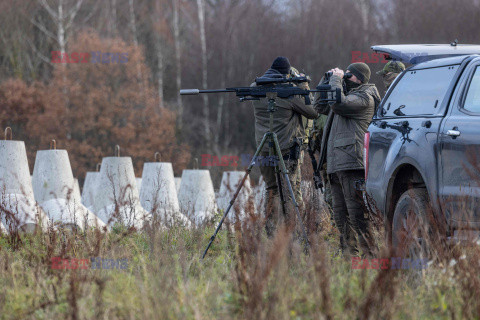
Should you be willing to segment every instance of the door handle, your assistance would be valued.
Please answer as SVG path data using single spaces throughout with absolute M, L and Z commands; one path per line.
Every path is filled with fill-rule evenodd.
M 460 136 L 461 132 L 456 129 L 458 128 L 454 128 L 452 129 L 447 131 L 447 135 L 451 136 L 451 137 L 455 138 L 459 136 Z

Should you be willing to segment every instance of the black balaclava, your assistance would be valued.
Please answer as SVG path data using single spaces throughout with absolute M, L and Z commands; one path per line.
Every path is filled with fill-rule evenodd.
M 351 79 L 346 79 L 345 82 L 347 92 L 349 92 L 349 91 L 358 87 L 363 84 L 360 83 L 357 83 L 350 80 Z

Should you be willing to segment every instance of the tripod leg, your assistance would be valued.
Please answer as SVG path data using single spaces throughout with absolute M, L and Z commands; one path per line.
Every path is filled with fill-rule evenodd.
M 276 154 L 279 155 L 279 159 L 280 169 L 284 176 L 295 208 L 296 213 L 301 229 L 304 240 L 305 246 L 305 251 L 308 252 L 309 243 L 304 224 L 303 223 L 302 218 L 299 211 L 299 207 L 295 197 L 291 183 L 288 175 L 288 171 L 286 168 L 285 163 L 283 159 L 281 151 L 276 134 L 272 132 L 272 138 L 274 142 Z
M 253 157 L 252 161 L 247 169 L 243 178 L 238 186 L 234 195 L 222 217 L 214 233 L 211 237 L 209 242 L 203 254 L 201 259 L 203 260 L 216 237 L 220 229 L 230 210 L 233 206 L 236 199 L 237 199 L 238 195 L 253 167 L 257 158 L 265 143 L 267 139 L 270 135 L 270 133 L 266 133 L 263 138 Z
M 277 184 L 279 192 L 280 202 L 282 207 L 282 211 L 285 218 L 287 214 L 285 205 L 286 203 L 283 191 L 281 180 L 280 171 L 278 167 L 278 165 L 275 169 L 276 175 Z

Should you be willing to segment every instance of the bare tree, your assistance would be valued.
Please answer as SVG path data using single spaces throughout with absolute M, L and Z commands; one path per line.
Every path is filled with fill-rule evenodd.
M 180 37 L 179 14 L 179 2 L 182 0 L 172 0 L 173 8 L 173 23 L 175 54 L 176 76 L 176 84 L 177 90 L 180 90 L 182 85 L 182 78 L 181 61 L 182 55 L 181 57 Z M 177 94 L 178 118 L 178 124 L 180 129 L 182 129 L 183 113 L 183 106 L 181 97 Z
M 115 37 L 117 33 L 117 0 L 107 0 L 106 2 L 107 12 L 106 12 L 108 19 L 107 23 L 108 33 L 111 36 Z
M 157 81 L 158 89 L 159 107 L 163 109 L 164 97 L 164 86 L 163 82 L 164 68 L 164 56 L 161 42 L 160 37 L 156 37 L 158 38 L 156 48 L 158 64 Z
M 206 40 L 205 23 L 205 5 L 203 0 L 197 0 L 198 12 L 199 27 L 200 33 L 201 53 L 202 63 L 202 84 L 203 88 L 208 88 L 208 61 Z M 204 131 L 205 137 L 207 144 L 207 149 L 209 149 L 211 137 L 210 136 L 210 125 L 209 106 L 208 95 L 203 95 L 203 107 L 204 127 Z
M 55 33 L 47 29 L 43 24 L 38 22 L 33 19 L 31 21 L 36 26 L 47 36 L 53 39 L 55 39 L 58 44 L 60 51 L 62 55 L 66 52 L 66 48 L 68 40 L 68 33 L 73 24 L 73 23 L 78 12 L 81 7 L 84 0 L 76 0 L 71 2 L 63 0 L 58 0 L 55 7 L 51 7 L 46 0 L 37 0 L 40 4 L 48 13 L 55 23 L 56 27 Z
M 135 14 L 133 2 L 133 0 L 130 0 L 128 1 L 129 5 L 130 22 L 130 26 L 132 33 L 132 37 L 134 44 L 136 47 L 138 46 L 137 31 Z
M 164 80 L 163 80 L 165 69 L 164 63 L 165 59 L 163 35 L 166 31 L 164 27 L 166 23 L 165 14 L 161 4 L 162 4 L 162 1 L 155 1 L 154 8 L 151 17 L 153 28 L 155 31 L 155 47 L 157 62 L 157 70 L 156 74 L 158 90 L 159 108 L 164 108 Z
M 56 26 L 55 34 L 48 30 L 45 25 L 39 23 L 31 18 L 31 22 L 48 37 L 55 39 L 59 47 L 60 55 L 63 58 L 66 53 L 66 48 L 68 40 L 68 34 L 80 9 L 84 0 L 73 0 L 75 1 L 58 0 L 55 7 L 51 7 L 46 0 L 37 0 L 46 11 L 52 19 Z M 62 64 L 62 68 L 61 68 L 63 80 L 61 84 L 64 102 L 66 112 L 69 112 L 69 99 L 66 75 L 66 64 Z M 66 138 L 69 140 L 71 139 L 70 123 L 67 122 Z
M 360 11 L 361 15 L 361 19 L 363 30 L 365 33 L 365 42 L 369 43 L 369 34 L 368 30 L 369 25 L 369 21 L 371 18 L 370 14 L 371 12 L 371 1 L 369 0 L 360 0 L 356 2 L 358 4 Z

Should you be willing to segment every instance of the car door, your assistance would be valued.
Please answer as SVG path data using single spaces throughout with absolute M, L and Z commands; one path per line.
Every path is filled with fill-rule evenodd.
M 438 65 L 435 67 L 418 65 L 405 71 L 396 82 L 380 105 L 376 116 L 369 128 L 370 135 L 368 161 L 368 175 L 366 185 L 367 192 L 375 201 L 379 209 L 384 213 L 391 211 L 389 205 L 395 204 L 399 194 L 394 194 L 390 197 L 391 188 L 398 172 L 403 166 L 414 166 L 421 175 L 430 194 L 437 195 L 437 153 L 438 133 L 447 108 L 453 85 L 459 74 L 460 64 L 455 64 Z M 436 200 L 433 207 L 437 208 Z
M 445 118 L 439 134 L 439 140 L 441 171 L 439 175 L 440 182 L 439 191 L 441 204 L 446 215 L 454 228 L 465 227 L 480 227 L 480 58 L 476 58 L 466 68 L 452 100 L 449 115 Z

